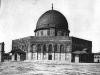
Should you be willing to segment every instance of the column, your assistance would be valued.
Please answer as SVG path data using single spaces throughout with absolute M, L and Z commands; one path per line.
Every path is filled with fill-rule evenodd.
M 98 56 L 96 54 L 94 57 L 94 62 L 98 62 Z
M 55 53 L 55 60 L 60 60 L 60 48 L 58 43 L 57 47 L 57 51 Z
M 71 46 L 67 46 L 67 50 L 65 51 L 70 52 L 71 52 Z
M 29 41 L 28 44 L 28 54 L 27 52 L 28 56 L 27 54 L 28 58 L 26 59 L 31 60 L 32 56 L 31 49 L 31 45 Z
M 54 56 L 54 61 L 55 59 L 55 44 L 53 44 Z
M 79 63 L 79 55 L 76 55 L 75 58 L 75 63 Z
M 31 52 L 31 60 L 33 60 L 33 52 Z
M 38 53 L 38 49 L 37 51 L 38 47 L 37 49 L 38 45 L 37 43 L 36 46 L 36 51 L 33 56 L 34 56 L 34 59 L 37 60 L 38 58 L 37 59 L 38 55 L 37 56 Z
M 65 61 L 65 53 L 61 53 L 61 60 L 64 61 Z
M 64 44 L 64 48 L 65 60 L 66 62 L 66 44 Z
M 0 62 L 4 62 L 3 54 L 4 53 L 0 51 Z
M 52 44 L 52 59 L 53 61 L 55 56 L 54 55 L 54 44 Z
M 58 44 L 58 60 L 61 60 L 61 56 L 60 49 L 60 44 Z
M 32 53 L 32 60 L 36 60 L 35 57 L 35 53 Z
M 71 53 L 66 53 L 66 60 L 67 62 L 71 62 Z
M 20 56 L 21 55 L 17 54 L 17 61 L 20 61 Z
M 70 52 L 69 54 L 69 62 L 71 62 L 72 58 L 72 54 Z
M 16 60 L 15 59 L 15 54 L 12 54 L 12 61 Z
M 45 60 L 48 60 L 48 44 L 46 44 L 46 57 L 47 59 Z
M 43 58 L 43 45 L 41 45 L 41 49 L 40 58 L 41 61 Z
M 26 52 L 26 60 L 28 60 L 28 52 Z
M 41 52 L 38 52 L 38 60 L 41 60 Z
M 28 60 L 31 60 L 32 56 L 32 53 L 30 52 L 28 52 Z

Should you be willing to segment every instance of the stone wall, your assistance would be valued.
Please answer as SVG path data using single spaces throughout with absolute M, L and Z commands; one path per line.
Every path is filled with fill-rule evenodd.
M 3 42 L 1 43 L 0 44 L 0 62 L 4 62 L 4 42 Z
M 40 53 L 28 53 L 28 60 L 34 60 L 32 61 L 37 60 L 49 60 L 58 61 L 62 61 L 71 62 L 71 57 L 72 59 L 71 54 L 72 53 L 44 53 L 46 54 Z

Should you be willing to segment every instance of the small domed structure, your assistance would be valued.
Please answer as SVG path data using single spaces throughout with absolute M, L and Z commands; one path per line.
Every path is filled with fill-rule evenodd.
M 68 23 L 65 17 L 64 17 L 64 15 L 60 13 L 59 11 L 56 10 L 50 10 L 44 13 L 39 19 L 37 23 L 35 32 L 38 32 L 38 33 L 36 33 L 38 37 L 39 33 L 43 33 L 44 32 L 44 33 L 47 33 L 48 34 L 48 32 L 45 32 L 49 30 L 53 31 L 51 33 L 53 33 L 53 34 L 50 34 L 50 33 L 49 34 L 50 34 L 50 36 L 56 36 L 56 35 L 68 35 L 69 34 L 69 30 L 68 30 Z M 58 33 L 56 32 L 60 32 L 61 34 Z M 53 30 L 51 30 L 52 28 Z M 42 30 L 43 32 L 41 32 Z M 48 37 L 49 35 L 47 35 Z M 45 31 L 45 30 L 47 30 Z M 40 32 L 39 32 L 40 31 Z M 50 31 L 49 32 L 50 32 Z M 65 33 L 64 32 L 65 32 Z M 64 34 L 63 34 L 64 33 Z M 41 35 L 41 34 L 40 34 Z

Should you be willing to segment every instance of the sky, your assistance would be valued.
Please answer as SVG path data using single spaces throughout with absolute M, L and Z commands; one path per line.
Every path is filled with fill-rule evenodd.
M 34 36 L 34 31 L 36 27 L 36 24 L 40 16 L 45 12 L 49 10 L 51 10 L 51 5 L 53 2 L 53 5 L 54 9 L 59 11 L 65 16 L 67 20 L 69 25 L 70 35 L 71 36 L 72 36 L 88 40 L 92 41 L 93 46 L 92 49 L 93 52 L 100 52 L 100 26 L 99 28 L 100 24 L 100 0 L 1 0 L 0 13 L 0 42 L 5 42 L 5 52 L 7 52 L 11 51 L 12 44 L 12 40 L 29 36 Z

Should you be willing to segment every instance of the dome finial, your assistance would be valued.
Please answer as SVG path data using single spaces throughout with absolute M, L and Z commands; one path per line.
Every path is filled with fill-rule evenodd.
M 53 9 L 53 2 L 52 4 L 52 11 Z

